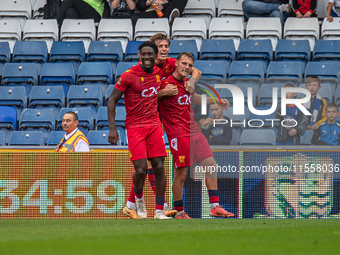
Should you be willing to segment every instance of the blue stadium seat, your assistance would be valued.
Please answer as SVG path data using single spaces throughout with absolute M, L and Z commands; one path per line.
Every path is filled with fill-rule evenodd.
M 245 114 L 241 115 L 234 115 L 233 112 L 233 106 L 230 106 L 227 110 L 223 112 L 223 116 L 224 115 L 230 118 L 230 120 L 234 122 L 233 125 L 233 130 L 238 130 L 238 135 L 240 136 L 242 130 L 247 128 L 247 119 L 249 119 L 249 114 L 250 114 L 248 109 L 245 105 Z M 242 124 L 244 123 L 245 125 Z
M 249 116 L 249 120 L 255 120 L 253 121 L 251 121 L 249 126 L 254 126 L 256 127 L 249 127 L 254 129 L 258 128 L 256 126 L 260 126 L 264 128 L 271 128 L 273 124 L 272 125 L 272 121 L 267 121 L 265 120 L 271 119 L 275 119 L 274 115 L 275 111 L 274 112 L 268 115 L 258 115 L 251 112 L 250 112 Z M 269 106 L 259 106 L 261 107 L 257 107 L 254 109 L 261 110 L 267 110 L 271 107 Z M 276 127 L 280 124 L 278 121 L 274 121 L 274 127 Z M 254 121 L 256 120 L 262 120 L 262 123 L 261 121 Z M 275 110 L 277 106 L 275 104 Z M 263 123 L 263 127 L 262 125 Z
M 84 43 L 81 41 L 73 42 L 69 42 L 55 41 L 52 45 L 50 53 L 50 62 L 53 63 L 66 62 L 70 62 L 74 64 L 76 75 L 80 63 L 85 61 L 85 54 Z
M 22 113 L 21 114 L 19 122 L 19 127 L 18 129 L 22 131 L 42 131 L 44 134 L 45 143 L 47 140 L 48 136 L 51 131 L 55 130 L 55 122 L 54 111 L 51 109 L 24 109 Z
M 306 130 L 304 134 L 304 136 L 303 134 L 300 138 L 300 145 L 312 145 L 311 140 L 313 136 L 314 132 L 313 130 Z
M 202 43 L 200 51 L 200 60 L 222 60 L 226 62 L 226 68 L 228 72 L 231 63 L 235 58 L 235 48 L 234 43 L 232 39 L 218 40 L 209 39 L 205 39 Z
M 6 143 L 8 143 L 8 139 L 10 134 L 10 132 L 17 130 L 17 113 L 15 109 L 15 108 L 8 106 L 0 106 L 0 131 L 4 133 L 4 135 Z
M 164 142 L 167 147 L 169 145 L 169 141 L 166 133 L 165 131 L 163 137 L 164 135 Z
M 90 62 L 84 62 L 80 64 L 78 72 L 77 84 L 80 85 L 100 85 L 102 89 L 102 93 L 105 94 L 108 85 L 113 83 L 113 73 L 111 64 L 108 62 L 98 62 L 94 63 Z
M 89 46 L 87 58 L 87 62 L 110 62 L 112 66 L 113 74 L 114 76 L 118 62 L 123 61 L 123 52 L 122 45 L 120 41 L 91 41 L 90 45 Z
M 258 105 L 261 106 L 271 106 L 273 101 L 273 88 L 278 88 L 277 93 L 277 101 L 278 103 L 281 102 L 281 89 L 283 86 L 283 84 L 262 84 L 259 91 L 258 98 Z
M 271 61 L 268 67 L 267 74 L 267 83 L 280 84 L 292 83 L 293 85 L 298 86 L 302 81 L 302 71 L 301 64 L 296 62 L 286 61 Z
M 139 45 L 144 41 L 129 41 L 126 47 L 125 54 L 124 62 L 138 62 L 139 60 L 138 56 L 137 55 Z
M 340 105 L 340 86 L 337 86 L 334 97 L 334 103 L 338 105 Z
M 11 54 L 9 44 L 8 42 L 0 42 L 0 76 L 2 76 L 3 68 L 6 63 L 11 62 Z
M 195 60 L 197 60 L 198 56 L 198 52 L 197 47 L 195 40 L 171 40 L 170 48 L 168 57 L 177 58 L 178 55 L 183 52 L 188 52 L 192 54 Z
M 273 50 L 271 40 L 267 39 L 256 40 L 254 39 L 242 39 L 238 49 L 237 58 L 237 60 L 245 61 L 253 60 L 260 61 L 263 63 L 265 71 L 267 69 L 269 62 L 273 60 Z
M 239 84 L 250 84 L 254 85 L 254 88 L 257 94 L 260 84 L 262 84 L 264 80 L 264 75 L 265 75 L 262 62 L 260 61 L 233 61 L 231 64 L 229 72 L 229 83 L 232 84 L 238 85 Z
M 264 145 L 275 145 L 276 141 L 276 137 L 275 132 L 273 129 L 265 129 L 261 128 L 263 129 L 249 129 L 243 130 L 240 139 L 240 145 L 255 145 L 259 146 Z
M 238 84 L 237 87 L 240 88 L 243 93 L 244 97 L 244 104 L 247 104 L 248 102 L 248 88 L 252 88 L 253 90 L 253 95 L 252 100 L 254 106 L 256 102 L 257 93 L 255 90 L 254 85 L 250 84 Z M 233 102 L 233 96 L 230 90 L 222 88 L 221 90 L 220 88 L 220 92 L 219 94 L 221 98 L 224 98 L 228 100 L 232 106 Z
M 237 129 L 233 128 L 232 137 L 231 142 L 230 140 L 230 145 L 239 145 L 240 139 L 240 134 Z
M 311 60 L 311 52 L 310 45 L 308 40 L 290 40 L 280 39 L 276 47 L 275 56 L 275 60 L 278 61 L 292 61 L 301 63 L 302 71 L 304 73 L 307 62 Z
M 226 69 L 226 65 L 224 61 L 216 60 L 208 60 L 204 61 L 202 60 L 198 60 L 194 62 L 194 67 L 201 71 L 202 74 L 200 78 L 200 82 L 205 82 L 211 85 L 212 84 L 218 83 L 222 84 L 226 83 L 227 74 L 228 70 Z
M 107 112 L 107 107 L 105 106 L 100 106 L 97 113 L 96 125 L 96 129 L 99 130 L 109 130 L 109 126 Z
M 71 85 L 69 91 L 68 90 L 67 101 L 67 107 L 80 108 L 86 107 L 90 107 L 92 111 L 94 118 L 96 118 L 96 113 L 99 107 L 103 105 L 103 96 L 101 87 L 98 85 L 90 85 L 92 86 L 85 85 L 79 86 L 81 85 Z
M 333 101 L 333 96 L 332 89 L 330 84 L 324 83 L 325 84 L 321 84 L 321 87 L 319 91 L 318 89 L 318 95 L 319 93 L 321 97 L 325 99 L 327 103 L 332 103 Z M 298 93 L 297 98 L 300 98 L 305 96 L 301 93 Z M 306 88 L 306 84 L 300 84 L 299 88 Z
M 59 111 L 61 108 L 65 107 L 65 96 L 64 91 L 62 86 L 33 86 L 31 92 L 29 99 L 29 103 L 28 108 L 37 109 L 44 109 L 48 108 L 53 109 L 54 113 L 55 119 L 57 119 Z
M 30 146 L 44 146 L 44 135 L 42 131 L 13 131 L 10 136 L 8 145 L 13 146 L 21 146 L 25 145 Z
M 115 85 L 111 85 L 113 84 L 109 85 L 105 93 L 104 107 L 105 106 L 107 106 L 107 102 L 109 97 L 111 94 L 113 90 Z M 121 98 L 118 102 L 118 104 L 120 104 L 124 105 L 125 101 L 124 103 L 124 93 Z
M 7 86 L 24 86 L 26 90 L 26 95 L 28 96 L 33 85 L 38 84 L 38 74 L 36 65 L 33 63 L 6 63 L 3 70 L 2 81 L 2 85 Z
M 69 86 L 75 84 L 76 79 L 74 67 L 73 67 L 72 63 L 45 63 L 42 67 L 40 79 L 40 84 L 44 86 L 48 85 L 51 86 L 63 86 L 65 95 L 67 95 L 68 89 L 69 91 Z
M 117 106 L 116 109 L 116 115 L 115 119 L 116 123 L 116 126 L 120 126 L 124 127 L 125 126 L 126 114 L 126 110 L 124 106 Z
M 313 61 L 318 62 L 318 61 L 329 62 L 327 61 L 334 62 L 334 61 L 339 62 L 340 60 L 340 41 L 336 40 L 317 40 L 314 47 L 313 54 Z
M 119 62 L 117 66 L 116 73 L 115 81 L 116 83 L 122 73 L 131 68 L 131 67 L 136 65 L 136 62 Z
M 71 111 L 77 113 L 79 122 L 78 127 L 86 136 L 89 130 L 93 130 L 94 124 L 94 122 L 91 108 L 89 107 L 85 107 L 83 108 L 62 108 L 59 113 L 57 124 L 57 130 L 59 131 L 63 130 L 62 127 L 62 119 L 65 113 L 69 111 Z
M 339 66 L 337 63 L 325 62 L 308 62 L 305 72 L 305 78 L 307 78 L 312 75 L 315 75 L 319 77 L 322 83 L 323 84 L 327 83 L 331 85 L 332 91 L 334 94 L 337 85 L 339 82 L 340 75 L 339 70 Z
M 92 130 L 88 133 L 87 137 L 90 145 L 112 145 L 108 142 L 108 138 L 109 130 L 105 130 L 97 131 Z M 119 140 L 117 144 L 118 145 L 125 145 L 124 142 L 124 133 L 122 133 L 122 130 L 118 130 Z
M 48 137 L 47 142 L 47 146 L 56 145 L 62 140 L 65 134 L 65 132 L 63 131 L 51 131 Z
M 5 135 L 3 131 L 0 131 L 0 146 L 5 146 L 6 144 Z
M 42 64 L 48 62 L 48 53 L 47 46 L 45 41 L 17 41 L 14 46 L 13 51 L 13 57 L 12 62 L 15 63 L 27 63 L 27 62 L 31 63 L 35 63 L 37 67 L 38 74 L 40 74 L 40 69 L 41 71 Z
M 10 106 L 16 109 L 17 113 L 16 116 L 18 121 L 22 110 L 27 107 L 27 97 L 25 87 L 20 86 L 16 87 L 8 87 L 0 86 L 0 105 L 3 106 Z

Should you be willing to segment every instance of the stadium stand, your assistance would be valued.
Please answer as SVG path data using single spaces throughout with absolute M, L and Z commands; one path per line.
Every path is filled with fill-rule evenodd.
M 204 60 L 206 61 L 200 60 L 198 60 L 194 62 L 194 67 L 201 71 L 202 75 L 201 74 L 200 82 L 203 82 L 214 85 L 213 84 L 219 83 L 221 84 L 226 83 L 228 70 L 227 69 L 224 61 L 218 60 Z
M 78 120 L 79 122 L 78 127 L 86 136 L 89 130 L 93 130 L 94 126 L 94 121 L 91 108 L 89 107 L 85 107 L 83 108 L 63 108 L 60 110 L 57 122 L 57 129 L 55 130 L 61 131 L 62 129 L 62 119 L 65 113 L 69 111 L 71 111 L 75 112 L 78 116 Z
M 309 42 L 308 40 L 290 40 L 280 39 L 276 47 L 275 56 L 275 61 L 290 61 L 297 62 L 301 63 L 301 66 L 303 74 L 304 74 L 307 62 L 311 60 L 311 51 L 310 47 Z
M 121 74 L 132 67 L 132 66 L 136 65 L 136 62 L 119 62 L 117 66 L 115 80 L 115 82 L 117 82 Z
M 88 140 L 90 145 L 110 145 L 110 143 L 108 141 L 108 136 L 109 132 L 108 130 L 104 130 L 98 131 L 92 130 L 87 134 L 87 138 Z M 124 134 L 122 134 L 122 130 L 117 130 L 118 132 L 119 139 L 117 145 L 125 145 L 124 138 Z
M 271 106 L 273 102 L 273 88 L 278 88 L 277 93 L 278 104 L 280 101 L 281 103 L 281 88 L 282 88 L 284 84 L 262 84 L 259 90 L 258 97 L 258 106 Z
M 23 40 L 26 41 L 45 41 L 47 45 L 48 51 L 49 54 L 53 43 L 54 42 L 59 40 L 59 32 L 58 28 L 57 21 L 53 19 L 49 19 L 47 20 L 27 20 L 24 27 L 23 32 Z
M 124 61 L 127 62 L 139 62 L 139 59 L 137 54 L 139 45 L 143 42 L 141 41 L 129 41 L 126 47 L 125 56 Z
M 145 41 L 149 40 L 150 37 L 157 33 L 161 33 L 169 35 L 170 33 L 170 28 L 169 23 L 167 18 L 158 18 L 154 19 L 150 18 L 139 18 L 136 23 L 135 27 L 134 40 L 137 41 Z
M 289 17 L 286 21 L 284 27 L 284 39 L 306 40 L 306 39 L 310 42 L 310 47 L 313 51 L 314 45 L 316 40 L 318 40 L 320 35 L 318 19 L 316 18 L 301 19 Z
M 235 58 L 235 47 L 232 39 L 216 40 L 209 39 L 205 39 L 202 43 L 200 51 L 200 60 L 217 60 L 224 61 L 226 64 L 226 68 L 228 74 L 230 64 Z
M 0 42 L 8 42 L 11 52 L 12 53 L 14 45 L 16 41 L 21 41 L 22 35 L 21 36 L 22 33 L 21 28 L 20 21 L 15 19 L 3 19 L 1 20 L 0 21 Z
M 216 2 L 216 6 L 218 6 L 218 17 L 237 16 L 243 16 L 243 12 L 242 5 L 243 0 L 235 0 L 225 1 L 221 0 L 223 1 L 218 1 Z
M 243 18 L 235 17 L 226 17 L 224 18 L 213 18 L 211 21 L 209 28 L 209 39 L 232 39 L 234 43 L 235 49 L 237 51 L 241 40 L 244 39 L 244 25 L 242 19 Z
M 236 129 L 233 129 L 232 138 L 230 142 L 230 145 L 239 145 L 240 139 L 240 135 Z
M 132 40 L 133 36 L 133 30 L 132 23 L 130 19 L 101 19 L 98 28 L 97 40 L 100 41 L 120 41 L 122 45 L 123 52 L 125 53 L 126 46 L 128 42 L 128 41 Z
M 183 17 L 195 17 L 204 18 L 204 19 L 206 23 L 206 27 L 209 27 L 212 18 L 216 16 L 216 8 L 214 0 L 207 0 L 203 1 L 199 0 L 189 0 L 185 8 L 183 13 Z
M 176 18 L 174 21 L 172 28 L 172 33 L 171 39 L 174 40 L 189 40 L 193 39 L 196 41 L 197 49 L 200 49 L 203 40 L 208 38 L 207 37 L 207 27 L 204 19 L 202 18 L 185 18 L 181 17 L 183 18 Z
M 5 138 L 5 142 L 8 143 L 9 136 L 11 132 L 17 130 L 17 113 L 15 108 L 8 106 L 0 106 L 0 131 L 3 132 Z
M 251 88 L 254 94 L 252 98 L 253 105 L 257 104 L 256 103 L 257 91 L 256 92 L 253 84 L 237 84 L 237 86 L 242 92 L 244 96 L 244 104 L 247 104 L 248 100 L 248 88 Z M 233 95 L 229 89 L 225 89 L 224 88 L 220 89 L 220 95 L 221 97 L 227 99 L 232 105 L 233 103 Z
M 11 62 L 11 54 L 8 42 L 0 42 L 0 76 L 2 76 L 3 68 L 6 63 Z
M 109 130 L 109 126 L 107 112 L 107 107 L 105 106 L 100 106 L 97 113 L 96 126 L 96 130 Z
M 101 87 L 98 85 L 90 85 L 92 86 L 84 85 L 71 85 L 67 95 L 67 107 L 70 108 L 80 108 L 87 107 L 91 108 L 93 117 L 96 118 L 96 114 L 98 110 L 99 107 L 103 105 L 103 96 Z
M 44 146 L 44 135 L 42 131 L 13 131 L 10 135 L 9 141 L 8 144 L 10 146 Z
M 271 129 L 245 129 L 247 130 L 243 130 L 240 139 L 240 145 L 275 145 L 276 142 L 276 138 L 275 131 Z
M 87 53 L 90 42 L 96 40 L 96 31 L 94 21 L 93 19 L 65 19 L 61 27 L 60 32 L 60 40 L 65 42 L 69 42 L 82 41 L 84 44 L 85 52 Z
M 57 119 L 59 112 L 61 108 L 65 107 L 65 94 L 62 86 L 33 86 L 29 98 L 29 102 L 28 107 L 32 109 L 53 109 L 55 119 Z
M 40 80 L 40 84 L 46 86 L 46 85 L 57 86 L 63 86 L 65 95 L 67 95 L 68 89 L 69 91 L 69 86 L 75 84 L 75 79 L 76 79 L 74 67 L 72 63 L 46 63 L 42 66 Z
M 270 39 L 271 41 L 273 50 L 275 51 L 278 40 L 282 38 L 282 27 L 280 19 L 277 17 L 264 18 L 256 17 L 251 17 L 248 21 L 246 28 L 246 38 L 249 39 Z
M 1 0 L 0 3 L 0 15 L 1 19 L 15 19 L 19 21 L 20 21 L 21 25 L 22 28 L 26 20 L 31 19 L 32 9 L 30 0 Z
M 15 63 L 35 63 L 37 68 L 38 74 L 40 74 L 41 68 L 44 63 L 48 62 L 48 51 L 47 46 L 45 41 L 20 41 L 16 42 L 13 49 L 13 53 L 12 62 Z
M 36 19 L 39 20 L 43 19 L 44 13 L 45 12 L 40 12 L 39 9 L 44 7 L 45 3 L 46 5 L 46 0 L 35 0 L 32 10 L 33 14 L 32 15 L 32 19 Z
M 195 40 L 171 40 L 170 48 L 168 57 L 177 58 L 178 55 L 182 52 L 187 51 L 185 52 L 190 52 L 193 56 L 195 60 L 198 59 L 198 53 L 197 46 L 195 42 Z
M 286 61 L 271 61 L 268 67 L 267 74 L 267 83 L 283 84 L 287 83 L 291 83 L 296 86 L 298 86 L 302 81 L 302 71 L 301 64 L 296 62 Z
M 17 113 L 16 116 L 18 121 L 22 110 L 27 107 L 27 96 L 26 92 L 25 87 L 20 86 L 14 87 L 0 86 L 0 105 L 3 106 L 10 106 L 16 109 Z
M 114 85 L 110 84 L 112 85 L 109 85 L 106 92 L 105 93 L 104 102 L 104 106 L 108 105 L 107 104 L 108 99 L 111 94 L 112 91 L 114 87 Z M 120 104 L 124 105 L 125 101 L 124 103 L 124 93 L 121 98 L 118 102 L 118 104 Z
M 262 62 L 265 69 L 267 69 L 269 62 L 273 60 L 273 50 L 271 42 L 269 39 L 255 40 L 243 39 L 240 44 L 238 50 L 237 56 L 237 60 L 243 61 L 246 60 L 253 60 L 260 61 Z
M 48 146 L 55 145 L 56 145 L 62 140 L 65 133 L 64 131 L 51 131 L 49 135 L 47 140 L 47 144 Z
M 5 146 L 6 145 L 5 136 L 4 132 L 2 131 L 0 131 L 0 146 Z
M 334 96 L 334 103 L 338 105 L 340 105 L 340 86 L 337 86 Z
M 311 140 L 313 136 L 314 132 L 313 130 L 307 130 L 303 133 L 305 134 L 301 136 L 300 139 L 300 145 L 312 145 Z
M 280 123 L 278 121 L 274 121 L 274 125 L 273 122 L 271 120 L 275 119 L 274 115 L 275 111 L 273 113 L 265 115 L 260 115 L 250 112 L 249 117 L 249 121 L 251 120 L 251 122 L 247 122 L 249 126 L 253 126 L 255 127 L 250 127 L 251 129 L 255 129 L 259 127 L 267 128 L 272 128 L 272 126 L 278 126 Z M 259 106 L 261 107 L 256 107 L 256 111 L 257 110 L 263 111 L 268 110 L 272 107 L 270 106 Z M 276 109 L 276 105 L 273 105 L 273 108 Z
M 340 29 L 339 25 L 340 21 L 340 17 L 335 17 L 333 18 L 333 22 L 328 22 L 326 17 L 325 17 L 322 24 L 321 31 L 321 38 L 319 39 L 330 40 L 335 40 L 339 39 L 340 35 Z

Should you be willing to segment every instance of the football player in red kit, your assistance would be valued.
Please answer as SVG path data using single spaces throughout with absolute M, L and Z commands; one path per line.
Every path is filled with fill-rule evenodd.
M 164 172 L 164 159 L 166 155 L 162 127 L 159 117 L 157 99 L 157 92 L 161 82 L 160 71 L 155 65 L 156 57 L 158 53 L 158 48 L 153 42 L 143 42 L 138 49 L 138 55 L 141 61 L 140 63 L 132 67 L 123 73 L 116 84 L 110 96 L 107 104 L 109 125 L 110 129 L 109 134 L 109 142 L 113 144 L 117 144 L 119 138 L 115 123 L 115 116 L 116 106 L 118 101 L 124 93 L 125 104 L 127 115 L 125 123 L 127 134 L 130 157 L 135 169 L 133 180 L 134 191 L 136 198 L 137 212 L 139 204 L 144 206 L 143 193 L 143 187 L 147 170 L 147 159 L 151 162 L 153 171 L 155 176 L 156 192 L 156 206 L 155 219 L 169 219 L 163 212 L 164 206 L 164 197 L 166 184 L 166 180 Z
M 191 219 L 184 211 L 184 207 L 182 197 L 182 193 L 184 182 L 186 178 L 188 167 L 194 163 L 198 163 L 206 169 L 209 166 L 216 166 L 211 149 L 206 139 L 199 129 L 193 117 L 193 111 L 191 107 L 191 102 L 198 104 L 201 103 L 201 96 L 193 92 L 192 96 L 189 92 L 190 86 L 186 78 L 191 72 L 193 66 L 194 60 L 191 54 L 187 52 L 183 52 L 178 57 L 175 66 L 176 67 L 174 73 L 163 81 L 158 94 L 159 102 L 159 109 L 161 120 L 162 121 L 170 143 L 170 148 L 173 158 L 175 171 L 172 189 L 174 198 L 174 209 L 178 211 L 175 218 L 182 219 Z M 206 173 L 206 183 L 208 190 L 211 207 L 209 212 L 210 216 L 221 217 L 233 217 L 234 214 L 228 212 L 219 205 L 219 199 L 217 189 L 217 184 L 216 173 Z M 173 96 L 164 96 L 162 89 L 166 88 L 169 84 L 175 85 L 178 90 L 178 94 Z M 228 108 L 229 104 L 227 100 L 223 99 L 222 104 Z M 213 99 L 209 98 L 207 101 L 208 104 L 214 104 Z

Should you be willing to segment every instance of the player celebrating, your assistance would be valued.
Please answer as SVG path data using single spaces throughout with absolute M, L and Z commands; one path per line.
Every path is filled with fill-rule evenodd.
M 115 123 L 115 113 L 117 103 L 124 93 L 127 116 L 125 123 L 127 134 L 130 159 L 134 165 L 135 171 L 133 178 L 134 191 L 137 199 L 137 212 L 139 204 L 144 206 L 143 193 L 143 187 L 147 170 L 147 158 L 151 162 L 153 171 L 155 175 L 156 197 L 156 208 L 155 219 L 169 219 L 163 212 L 166 181 L 164 170 L 164 159 L 166 153 L 163 136 L 163 132 L 157 109 L 157 94 L 161 81 L 158 68 L 154 66 L 158 50 L 157 46 L 153 43 L 149 42 L 143 42 L 138 48 L 138 56 L 141 61 L 138 65 L 134 66 L 122 74 L 115 86 L 109 98 L 107 106 L 108 110 L 108 117 L 110 130 L 108 139 L 111 144 L 117 144 L 119 138 Z
M 155 62 L 156 66 L 162 71 L 162 79 L 169 77 L 174 72 L 175 68 L 176 59 L 168 57 L 170 46 L 170 39 L 166 35 L 161 33 L 157 33 L 150 38 L 150 41 L 156 44 L 158 48 L 158 53 L 157 58 Z M 143 205 L 137 206 L 140 208 L 136 213 L 135 194 L 132 186 L 128 200 L 126 205 L 123 210 L 124 214 L 129 217 L 136 219 L 142 218 L 146 218 L 146 209 Z M 177 87 L 170 85 L 162 91 L 162 96 L 170 96 L 177 95 L 178 92 Z M 190 79 L 191 86 L 193 87 L 195 83 L 200 79 L 201 73 L 199 70 L 193 67 L 191 73 L 190 73 L 192 77 Z M 151 187 L 155 194 L 154 176 L 150 162 L 148 162 L 148 167 L 147 174 Z M 176 215 L 177 211 L 175 210 L 171 210 L 168 206 L 166 202 L 164 205 L 164 212 L 166 216 L 170 217 Z
M 206 169 L 212 166 L 216 168 L 216 166 L 211 149 L 206 139 L 200 131 L 194 119 L 191 107 L 191 101 L 197 104 L 201 103 L 201 97 L 193 92 L 192 97 L 189 92 L 190 89 L 186 78 L 191 72 L 194 63 L 194 59 L 190 53 L 184 52 L 179 55 L 175 64 L 175 70 L 173 74 L 163 81 L 158 95 L 160 116 L 170 142 L 170 149 L 173 156 L 175 172 L 174 173 L 174 179 L 172 188 L 174 199 L 174 209 L 178 211 L 175 218 L 180 219 L 191 219 L 184 211 L 182 196 L 183 185 L 186 178 L 188 167 L 194 163 L 198 163 Z M 211 206 L 209 214 L 216 217 L 232 217 L 235 215 L 228 212 L 219 205 L 219 199 L 217 189 L 217 181 L 215 173 L 208 173 L 205 177 L 209 195 L 209 199 Z M 169 84 L 174 84 L 178 90 L 178 94 L 174 96 L 166 96 L 162 97 L 162 90 Z M 229 106 L 228 100 L 223 99 L 223 105 L 227 107 Z M 209 98 L 207 104 L 214 104 L 213 99 Z

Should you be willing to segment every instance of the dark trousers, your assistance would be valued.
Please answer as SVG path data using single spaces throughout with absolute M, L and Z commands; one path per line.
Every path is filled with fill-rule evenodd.
M 99 22 L 101 18 L 101 16 L 92 6 L 85 2 L 81 0 L 66 0 L 64 1 L 63 1 L 58 11 L 57 16 L 56 18 L 59 25 L 61 25 L 62 21 L 65 19 L 94 19 L 95 22 Z

